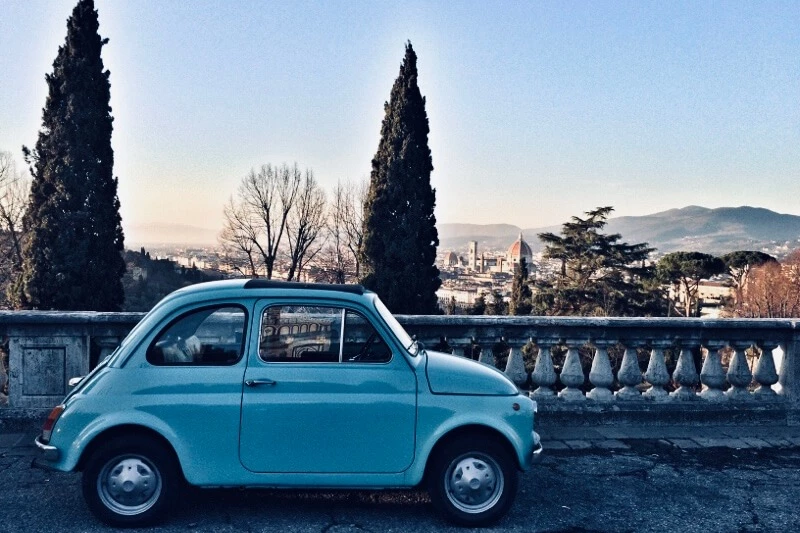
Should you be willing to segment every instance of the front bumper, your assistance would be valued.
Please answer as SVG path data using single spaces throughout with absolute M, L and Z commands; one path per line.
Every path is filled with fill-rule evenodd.
M 38 459 L 47 462 L 53 463 L 58 461 L 60 457 L 60 450 L 54 446 L 48 444 L 44 444 L 41 440 L 41 434 L 35 438 L 35 444 L 39 451 Z M 39 463 L 36 460 L 35 463 Z

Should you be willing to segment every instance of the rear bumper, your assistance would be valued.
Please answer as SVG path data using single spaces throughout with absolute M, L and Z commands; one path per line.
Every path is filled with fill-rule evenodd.
M 48 444 L 44 444 L 41 440 L 41 435 L 36 437 L 35 444 L 39 453 L 37 459 L 34 463 L 39 463 L 39 460 L 51 463 L 57 462 L 60 457 L 60 450 L 54 446 Z
M 531 456 L 531 464 L 536 464 L 541 460 L 541 456 L 543 451 L 543 446 L 542 446 L 540 437 L 537 432 L 533 432 L 534 447 Z
M 535 464 L 539 462 L 540 462 L 543 449 L 543 448 L 540 442 L 539 444 L 537 444 L 532 453 L 531 464 Z

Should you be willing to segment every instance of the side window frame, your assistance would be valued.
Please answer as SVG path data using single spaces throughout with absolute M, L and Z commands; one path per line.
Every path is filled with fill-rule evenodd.
M 240 303 L 230 302 L 224 302 L 205 305 L 184 310 L 168 321 L 166 325 L 160 328 L 149 343 L 145 353 L 145 359 L 148 364 L 154 367 L 170 367 L 191 368 L 228 367 L 237 365 L 245 358 L 250 319 L 248 310 L 246 306 Z M 169 362 L 163 361 L 159 362 L 155 362 L 151 356 L 157 342 L 161 340 L 162 335 L 180 321 L 192 314 L 212 309 L 215 309 L 212 313 L 225 308 L 235 308 L 241 310 L 243 314 L 242 331 L 241 341 L 239 347 L 239 354 L 236 360 L 225 363 L 213 363 Z

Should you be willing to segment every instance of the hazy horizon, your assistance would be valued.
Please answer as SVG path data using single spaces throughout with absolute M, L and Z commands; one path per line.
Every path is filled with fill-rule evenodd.
M 102 56 L 111 76 L 115 161 L 124 230 L 131 239 L 140 227 L 169 224 L 221 230 L 223 206 L 247 171 L 264 163 L 293 163 L 312 168 L 327 192 L 341 179 L 367 179 L 378 141 L 384 103 L 397 74 L 407 39 L 419 56 L 419 84 L 427 102 L 434 169 L 431 180 L 437 191 L 437 220 L 441 223 L 508 223 L 524 228 L 549 227 L 597 206 L 613 205 L 617 216 L 644 215 L 689 205 L 713 207 L 751 205 L 800 216 L 800 61 L 800 3 L 600 2 L 590 4 L 465 2 L 452 5 L 424 2 L 219 2 L 167 3 L 145 0 L 130 3 L 96 0 L 102 36 L 111 39 Z M 5 76 L 0 88 L 0 150 L 10 151 L 22 168 L 20 146 L 35 146 L 46 96 L 45 74 L 50 72 L 76 0 L 9 0 L 0 23 L 0 66 Z
M 163 224 L 140 224 L 129 227 L 126 231 L 126 248 L 132 249 L 142 246 L 216 246 L 217 229 L 171 223 Z M 544 226 L 521 226 L 500 220 L 492 222 L 483 223 L 451 221 L 438 221 L 436 226 L 477 226 L 481 227 L 492 226 L 512 226 L 517 231 L 525 232 L 528 240 L 535 237 L 529 233 L 540 231 L 551 231 L 561 226 L 572 214 L 557 223 Z M 633 215 L 617 216 L 612 212 L 608 222 L 613 223 L 615 219 L 632 217 L 637 218 L 644 218 L 669 211 L 678 211 L 695 208 L 714 210 L 719 208 L 708 208 L 704 206 L 692 205 L 688 205 L 640 215 Z M 766 209 L 759 206 L 721 206 L 727 209 L 739 209 L 743 208 Z M 772 211 L 780 216 L 788 214 Z M 440 238 L 442 233 L 440 228 Z

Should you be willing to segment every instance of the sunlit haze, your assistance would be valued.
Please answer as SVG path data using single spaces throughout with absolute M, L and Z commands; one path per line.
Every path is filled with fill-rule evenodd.
M 115 161 L 123 223 L 129 243 L 142 238 L 144 226 L 169 224 L 219 231 L 223 206 L 247 171 L 264 163 L 292 163 L 311 168 L 328 192 L 339 179 L 367 179 L 378 143 L 383 109 L 404 53 L 404 43 L 410 39 L 419 58 L 419 85 L 427 100 L 437 202 L 436 217 L 441 222 L 508 223 L 530 228 L 562 223 L 570 216 L 601 205 L 615 205 L 615 215 L 640 215 L 692 204 L 709 207 L 751 205 L 800 216 L 800 2 L 409 2 L 327 1 L 313 2 L 96 0 L 102 36 L 110 39 L 102 54 L 111 76 Z M 66 34 L 66 21 L 77 0 L 4 0 L 0 20 L 0 150 L 11 152 L 22 167 L 21 145 L 35 146 L 47 90 L 44 79 Z

